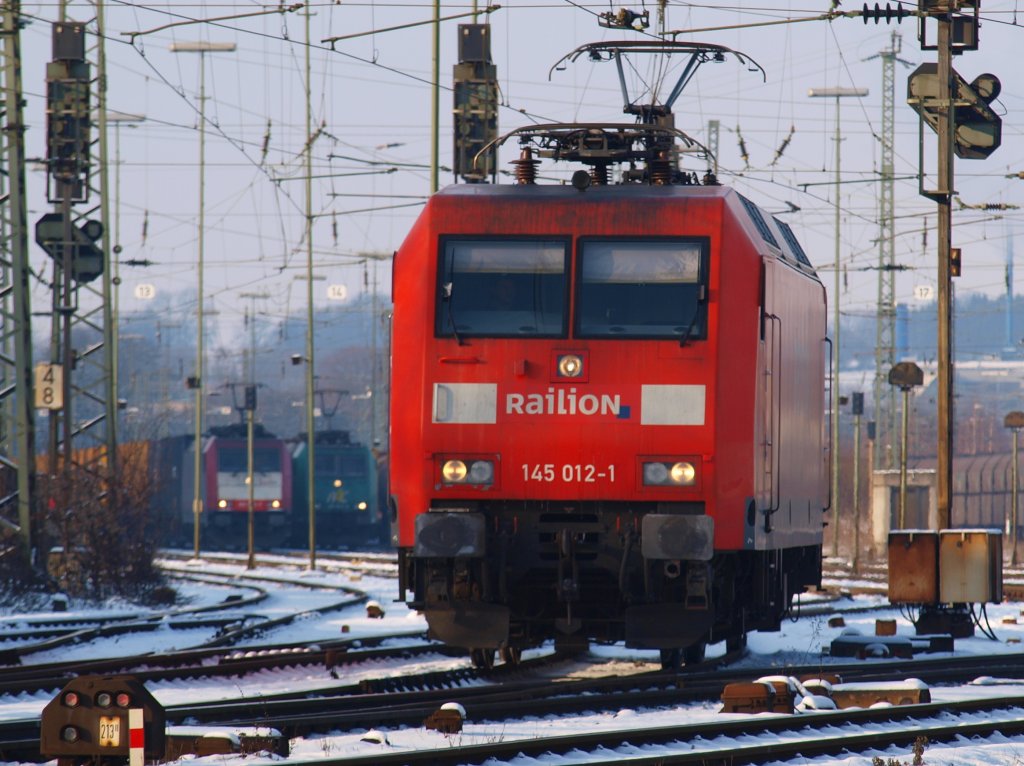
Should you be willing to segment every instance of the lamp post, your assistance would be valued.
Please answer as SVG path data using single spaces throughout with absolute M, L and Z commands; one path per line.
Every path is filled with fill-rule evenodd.
M 840 113 L 840 99 L 844 97 L 865 97 L 868 93 L 868 89 L 840 87 L 809 88 L 808 97 L 834 97 L 836 106 L 835 143 L 835 190 L 834 205 L 835 223 L 834 284 L 833 307 L 834 313 L 833 326 L 832 367 L 833 372 L 831 404 L 832 416 L 831 441 L 831 470 L 833 518 L 833 554 L 838 556 L 839 544 L 839 390 L 838 382 L 840 359 L 840 209 L 839 197 L 841 180 L 840 176 L 841 146 Z
M 909 392 L 916 386 L 920 386 L 923 382 L 923 373 L 920 367 L 912 362 L 900 362 L 893 366 L 888 373 L 888 381 L 891 385 L 898 386 L 902 393 L 902 413 L 900 459 L 900 493 L 898 522 L 900 530 L 905 528 L 905 521 L 907 478 L 909 403 Z
M 1016 532 L 1018 513 L 1018 467 L 1019 431 L 1024 425 L 1024 412 L 1014 411 L 1007 414 L 1004 419 L 1004 426 L 1012 430 L 1011 501 L 1011 509 L 1009 521 L 1009 534 L 1011 542 L 1011 556 L 1010 563 L 1015 566 L 1017 562 L 1017 530 Z
M 863 392 L 852 392 L 852 411 L 854 419 L 853 472 L 853 491 L 852 495 L 853 511 L 853 528 L 851 562 L 852 570 L 856 573 L 858 569 L 859 537 L 859 519 L 860 515 L 859 506 L 859 470 L 861 418 L 863 414 L 864 396 Z
M 211 52 L 233 52 L 236 48 L 235 43 L 219 43 L 199 41 L 171 43 L 170 50 L 177 53 L 199 53 L 200 59 L 199 133 L 199 203 L 197 241 L 197 269 L 198 291 L 197 326 L 197 344 L 195 375 L 188 383 L 195 390 L 194 441 L 194 484 L 193 507 L 194 537 L 194 556 L 198 558 L 200 551 L 200 516 L 203 509 L 201 487 L 202 477 L 201 442 L 203 425 L 204 365 L 204 247 L 205 207 L 205 55 Z
M 305 48 L 306 88 L 306 136 L 305 221 L 307 294 L 306 370 L 305 387 L 308 464 L 307 472 L 308 524 L 309 567 L 311 571 L 316 569 L 315 493 L 314 488 L 315 460 L 315 429 L 314 408 L 315 382 L 314 301 L 312 181 L 312 152 L 313 146 L 311 90 L 311 52 L 310 9 L 307 4 L 305 19 L 306 44 Z
M 107 112 L 106 117 L 107 124 L 113 123 L 115 128 L 115 166 L 113 248 L 112 246 L 113 259 L 112 333 L 111 374 L 115 396 L 119 396 L 119 344 L 120 340 L 119 327 L 120 316 L 119 311 L 119 297 L 121 280 L 119 275 L 120 257 L 122 250 L 120 242 L 121 161 L 120 144 L 120 131 L 122 123 L 131 128 L 145 121 L 144 115 L 118 112 Z
M 250 306 L 247 311 L 246 318 L 250 333 L 250 345 L 246 354 L 248 382 L 245 386 L 243 407 L 245 414 L 247 449 L 247 505 L 248 517 L 247 521 L 248 569 L 255 569 L 255 524 L 254 501 L 254 422 L 257 398 L 256 365 L 256 319 L 255 306 L 256 300 L 271 298 L 268 292 L 241 292 L 238 297 L 250 299 Z

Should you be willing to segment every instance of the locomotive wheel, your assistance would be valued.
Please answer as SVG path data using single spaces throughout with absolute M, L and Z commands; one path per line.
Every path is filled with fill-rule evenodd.
M 726 639 L 726 651 L 729 652 L 739 651 L 746 648 L 747 644 L 747 636 L 745 632 L 742 635 L 729 638 Z
M 520 647 L 508 646 L 500 648 L 500 655 L 503 662 L 509 665 L 519 665 L 521 662 L 521 657 L 522 651 Z
M 575 657 L 586 653 L 589 649 L 589 641 L 587 637 L 577 634 L 562 634 L 560 633 L 555 636 L 554 643 L 555 653 L 570 657 Z
M 471 649 L 470 654 L 471 663 L 475 668 L 487 670 L 493 668 L 494 664 L 495 653 L 493 649 Z
M 669 671 L 674 671 L 679 670 L 682 659 L 682 650 L 678 648 L 660 649 L 660 661 L 662 670 Z
M 702 641 L 696 643 L 687 647 L 682 650 L 682 656 L 684 664 L 689 665 L 702 662 L 705 658 L 706 642 Z

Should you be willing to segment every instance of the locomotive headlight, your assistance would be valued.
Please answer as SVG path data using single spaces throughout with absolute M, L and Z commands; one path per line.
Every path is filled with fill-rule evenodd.
M 281 501 L 276 499 L 271 502 L 271 507 L 276 510 L 281 508 Z
M 644 483 L 648 485 L 662 485 L 667 483 L 669 472 L 665 464 L 659 462 L 657 463 L 645 463 L 643 466 Z
M 112 703 L 112 695 L 108 692 L 100 692 L 95 696 L 95 701 L 98 707 L 105 708 L 109 708 Z
M 468 483 L 475 484 L 488 484 L 492 483 L 494 472 L 493 464 L 489 461 L 477 460 L 472 463 L 469 470 Z
M 558 376 L 568 378 L 577 378 L 581 376 L 583 372 L 583 361 L 580 356 L 573 354 L 566 354 L 559 357 L 557 363 Z
M 367 510 L 367 503 L 364 501 L 360 502 L 359 502 L 357 506 L 358 510 L 363 511 Z
M 442 467 L 442 475 L 445 482 L 450 484 L 461 483 L 465 481 L 468 471 L 466 464 L 460 460 L 447 460 Z
M 442 469 L 442 478 L 445 484 L 456 484 L 489 485 L 494 483 L 494 462 L 487 460 L 469 460 L 451 459 L 444 462 Z
M 684 486 L 689 486 L 695 483 L 696 471 L 693 465 L 688 462 L 676 462 L 670 470 L 670 475 L 673 483 Z
M 69 725 L 62 728 L 60 732 L 60 736 L 61 740 L 67 743 L 74 743 L 78 741 L 80 735 L 78 729 L 74 726 Z
M 132 702 L 131 697 L 127 692 L 122 692 L 117 694 L 116 701 L 117 706 L 121 708 L 128 708 Z
M 218 508 L 223 509 L 227 508 L 227 501 L 223 499 L 220 499 L 217 504 Z
M 333 487 L 338 488 L 342 487 L 343 483 L 341 479 L 335 479 L 333 482 Z
M 642 469 L 644 485 L 653 486 L 683 486 L 687 487 L 695 485 L 698 477 L 697 470 L 694 464 L 688 461 L 660 462 L 644 462 Z
M 63 697 L 63 703 L 66 707 L 73 708 L 77 707 L 79 705 L 80 701 L 79 695 L 73 691 L 67 691 Z

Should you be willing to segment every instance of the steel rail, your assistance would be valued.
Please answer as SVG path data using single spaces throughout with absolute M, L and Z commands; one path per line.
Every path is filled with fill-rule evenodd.
M 803 756 L 837 755 L 912 745 L 919 736 L 931 742 L 952 741 L 961 738 L 995 735 L 1014 736 L 1024 734 L 1024 697 L 1011 699 L 973 700 L 957 703 L 904 706 L 897 708 L 840 711 L 796 716 L 750 716 L 675 726 L 597 732 L 547 738 L 511 740 L 459 747 L 448 737 L 435 749 L 395 750 L 314 761 L 321 766 L 420 766 L 472 766 L 520 757 L 560 756 L 559 763 L 581 762 L 593 766 L 620 766 L 627 754 L 630 766 L 673 766 L 679 764 L 724 765 L 759 764 Z M 978 722 L 948 721 L 949 716 L 1006 711 L 1006 718 Z M 737 737 L 757 737 L 757 743 L 737 746 Z M 856 726 L 893 724 L 867 732 L 857 730 Z M 650 756 L 639 755 L 644 749 L 650 749 Z

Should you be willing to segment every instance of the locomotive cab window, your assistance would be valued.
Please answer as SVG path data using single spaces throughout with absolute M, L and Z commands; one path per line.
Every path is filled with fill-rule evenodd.
M 564 337 L 566 330 L 566 273 L 567 247 L 565 242 L 548 240 L 475 240 L 448 240 L 442 243 L 435 330 L 438 336 L 459 337 Z
M 240 448 L 235 450 L 223 449 L 218 451 L 218 471 L 226 473 L 245 474 L 248 470 L 248 457 L 245 448 Z M 255 448 L 253 455 L 253 470 L 260 473 L 271 472 L 278 472 L 282 469 L 279 450 L 272 448 Z
M 703 245 L 699 242 L 652 240 L 590 240 L 581 242 L 575 332 L 580 337 L 594 338 L 605 337 L 674 338 L 684 342 L 689 339 L 706 337 L 706 270 Z
M 365 457 L 360 454 L 325 454 L 317 452 L 314 459 L 316 471 L 333 476 L 337 474 L 348 477 L 360 477 L 367 475 L 367 466 Z

